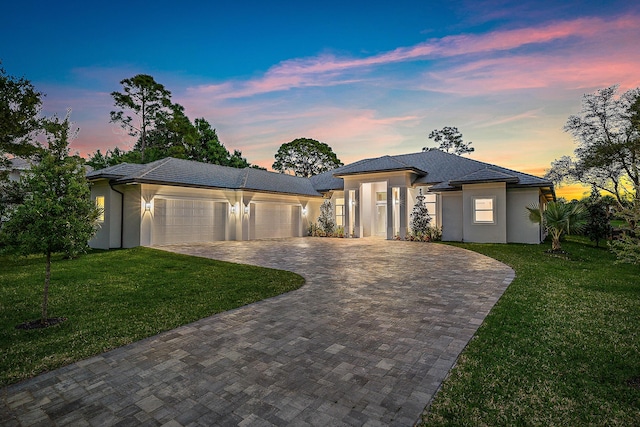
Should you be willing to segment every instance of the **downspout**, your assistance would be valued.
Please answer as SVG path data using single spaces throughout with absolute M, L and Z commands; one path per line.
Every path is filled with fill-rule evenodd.
M 120 244 L 119 249 L 123 249 L 124 224 L 124 193 L 121 192 L 113 187 L 113 183 L 110 179 L 109 183 L 110 189 L 121 195 L 121 204 L 120 221 L 121 219 L 120 226 L 121 230 L 120 231 Z

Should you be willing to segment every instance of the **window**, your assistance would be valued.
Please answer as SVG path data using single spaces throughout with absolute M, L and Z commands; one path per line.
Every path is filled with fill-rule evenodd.
M 336 198 L 335 204 L 336 218 L 336 226 L 340 227 L 344 227 L 344 198 Z
M 495 204 L 495 198 L 473 198 L 474 214 L 474 223 L 478 223 L 491 224 L 495 222 L 494 208 Z
M 104 222 L 105 218 L 105 200 L 104 196 L 97 196 L 95 200 L 96 206 L 97 207 L 99 211 L 99 215 L 98 216 L 97 221 L 102 222 Z
M 437 198 L 436 194 L 430 193 L 426 193 L 424 201 L 429 215 L 431 219 L 430 226 L 435 227 L 437 223 L 436 218 L 437 211 L 436 208 L 436 204 Z

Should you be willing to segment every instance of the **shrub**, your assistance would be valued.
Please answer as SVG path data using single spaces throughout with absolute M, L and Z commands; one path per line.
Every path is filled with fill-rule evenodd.
M 324 233 L 328 234 L 332 234 L 335 230 L 335 222 L 333 218 L 333 211 L 332 206 L 330 200 L 325 200 L 320 209 L 320 215 L 318 218 L 319 227 Z
M 415 236 L 422 236 L 427 235 L 431 220 L 428 210 L 424 201 L 425 197 L 422 193 L 422 189 L 420 189 L 419 193 L 416 199 L 411 216 L 411 234 Z

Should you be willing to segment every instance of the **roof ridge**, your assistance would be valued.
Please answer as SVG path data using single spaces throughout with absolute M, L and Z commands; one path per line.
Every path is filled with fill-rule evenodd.
M 246 188 L 247 180 L 248 180 L 249 172 L 250 167 L 246 167 L 242 169 L 241 182 L 239 186 L 239 188 Z
M 149 168 L 139 175 L 138 178 L 142 178 L 143 177 L 149 173 L 168 163 L 172 160 L 178 160 L 172 157 L 166 157 L 168 158 L 161 159 L 155 162 L 153 162 L 146 165 L 153 165 L 151 164 L 156 163 L 158 164 L 154 166 Z

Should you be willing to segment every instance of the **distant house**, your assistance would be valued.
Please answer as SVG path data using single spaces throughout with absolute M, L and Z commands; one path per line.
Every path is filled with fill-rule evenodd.
M 543 230 L 528 220 L 525 207 L 535 203 L 542 205 L 555 198 L 553 183 L 538 177 L 436 150 L 425 152 L 365 159 L 308 179 L 250 168 L 240 169 L 170 158 L 147 164 L 123 164 L 88 173 L 87 177 L 92 183 L 92 196 L 103 210 L 100 229 L 89 245 L 98 248 L 108 248 L 231 240 L 246 240 L 304 236 L 310 223 L 316 222 L 324 199 L 331 199 L 337 225 L 344 227 L 346 235 L 357 237 L 379 236 L 388 239 L 406 235 L 415 199 L 420 190 L 424 193 L 433 225 L 442 227 L 444 241 L 541 243 Z
M 9 164 L 8 168 L 2 168 L 9 171 L 8 177 L 10 181 L 19 181 L 20 177 L 23 173 L 31 168 L 31 162 L 25 159 L 16 157 L 16 158 L 9 159 Z

